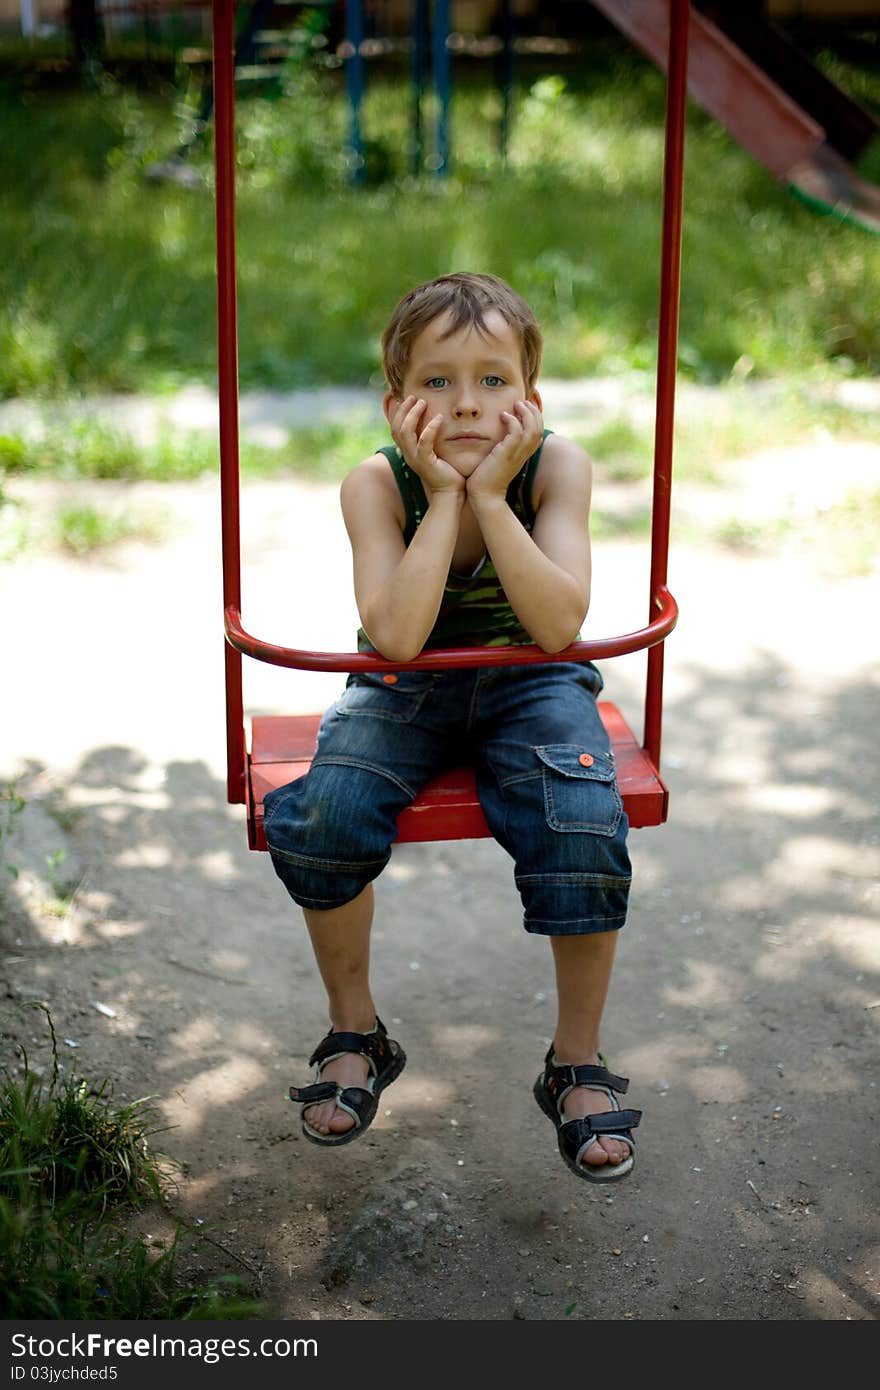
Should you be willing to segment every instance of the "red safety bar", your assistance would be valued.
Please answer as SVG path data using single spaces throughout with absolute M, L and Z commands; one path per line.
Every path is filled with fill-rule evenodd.
M 662 715 L 663 641 L 676 624 L 678 609 L 667 583 L 681 245 L 689 0 L 668 0 L 670 9 L 654 477 L 648 626 L 621 636 L 579 642 L 551 655 L 536 646 L 431 649 L 409 663 L 391 662 L 377 655 L 349 652 L 316 652 L 280 646 L 247 633 L 241 621 L 237 327 L 235 281 L 234 126 L 234 0 L 213 0 L 220 448 L 227 727 L 228 801 L 247 804 L 250 847 L 266 848 L 261 824 L 264 793 L 306 771 L 314 748 L 318 716 L 255 718 L 251 754 L 245 747 L 241 654 L 287 668 L 344 672 L 465 667 L 601 659 L 648 648 L 644 736 L 641 748 L 614 705 L 599 706 L 615 752 L 623 801 L 632 825 L 660 824 L 666 817 L 668 794 L 659 774 Z M 490 834 L 477 802 L 472 772 L 463 768 L 434 781 L 400 819 L 397 838 L 425 840 Z

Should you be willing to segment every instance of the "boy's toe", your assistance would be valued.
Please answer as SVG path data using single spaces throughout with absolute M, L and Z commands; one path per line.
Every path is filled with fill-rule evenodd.
M 595 1167 L 603 1166 L 608 1163 L 615 1165 L 619 1163 L 628 1156 L 629 1151 L 627 1146 L 621 1144 L 617 1141 L 613 1141 L 597 1138 L 586 1151 L 582 1160 Z
M 315 1132 L 325 1135 L 332 1133 L 341 1133 L 350 1128 L 354 1122 L 352 1117 L 345 1112 L 338 1109 L 334 1102 L 307 1108 L 304 1112 L 304 1120 Z
M 609 1161 L 609 1155 L 600 1139 L 594 1139 L 584 1153 L 580 1161 L 592 1167 L 597 1167 L 602 1166 Z
M 303 1110 L 303 1121 L 313 1130 L 318 1133 L 326 1133 L 325 1120 L 322 1112 L 325 1107 L 309 1107 Z
M 342 1133 L 352 1128 L 355 1122 L 353 1117 L 346 1112 L 336 1107 L 329 1121 L 329 1131 L 335 1133 Z

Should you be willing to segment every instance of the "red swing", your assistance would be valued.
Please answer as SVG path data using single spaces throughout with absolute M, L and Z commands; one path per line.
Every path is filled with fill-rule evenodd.
M 611 740 L 622 799 L 632 827 L 658 825 L 666 819 L 669 793 L 659 774 L 662 712 L 663 643 L 677 622 L 678 607 L 666 584 L 667 573 L 680 269 L 689 0 L 670 0 L 668 67 L 649 615 L 648 626 L 621 636 L 578 642 L 552 656 L 537 647 L 430 649 L 410 663 L 396 663 L 367 654 L 314 652 L 278 646 L 247 633 L 241 619 L 237 330 L 235 264 L 234 145 L 234 0 L 213 0 L 220 444 L 227 729 L 227 801 L 246 804 L 249 848 L 264 850 L 263 801 L 267 793 L 308 771 L 321 715 L 254 717 L 250 754 L 245 741 L 241 654 L 283 667 L 338 672 L 414 670 L 603 659 L 648 648 L 643 744 L 639 743 L 614 704 L 600 701 L 599 711 Z M 474 771 L 465 767 L 446 772 L 430 782 L 398 820 L 398 842 L 486 837 L 490 834 L 476 795 Z

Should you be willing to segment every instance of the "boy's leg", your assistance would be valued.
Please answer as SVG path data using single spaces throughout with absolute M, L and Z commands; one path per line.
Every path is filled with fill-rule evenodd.
M 516 860 L 516 881 L 523 901 L 527 931 L 551 937 L 557 982 L 558 1020 L 553 1042 L 557 1064 L 591 1065 L 598 1061 L 599 1029 L 612 970 L 618 929 L 625 921 L 630 872 L 626 843 L 627 824 L 616 787 L 608 740 L 595 703 L 602 681 L 595 668 L 526 666 L 503 680 L 488 682 L 482 705 L 486 723 L 479 786 L 484 809 L 494 835 Z M 576 1086 L 566 1097 L 562 1107 L 567 1120 L 611 1111 L 614 1107 L 603 1092 Z M 581 1160 L 593 1167 L 622 1161 L 631 1153 L 628 1143 L 604 1138 L 591 1144 Z
M 369 957 L 370 935 L 373 913 L 373 886 L 369 884 L 355 899 L 341 907 L 324 911 L 303 909 L 318 967 L 327 992 L 330 1023 L 333 1031 L 369 1032 L 375 1027 L 376 1013 L 369 985 Z M 369 1075 L 369 1065 L 364 1055 L 346 1054 L 322 1067 L 320 1079 L 337 1082 L 343 1086 L 363 1086 Z M 308 1124 L 320 1134 L 343 1133 L 355 1123 L 354 1118 L 331 1101 L 305 1108 L 303 1115 Z
M 444 687 L 453 683 L 439 675 L 409 672 L 396 677 L 361 677 L 350 681 L 342 697 L 322 721 L 316 753 L 308 775 L 266 796 L 265 829 L 274 867 L 291 896 L 302 906 L 322 980 L 326 986 L 332 1031 L 367 1033 L 375 1028 L 376 1014 L 369 984 L 369 944 L 373 910 L 372 882 L 387 862 L 399 813 L 414 799 L 424 782 L 448 760 L 448 724 L 460 701 L 444 699 Z M 321 1067 L 321 1079 L 347 1085 L 363 1085 L 371 1069 L 363 1055 L 348 1054 Z M 326 1102 L 303 1111 L 308 1125 L 322 1134 L 346 1132 L 355 1121 L 333 1102 Z
M 598 1060 L 600 1025 L 611 976 L 617 940 L 616 930 L 589 934 L 551 937 L 556 976 L 558 1013 L 553 1045 L 555 1063 L 562 1065 L 596 1064 Z M 567 1120 L 607 1112 L 613 1108 L 606 1096 L 598 1091 L 577 1087 L 564 1099 L 563 1108 Z M 600 1138 L 587 1149 L 582 1161 L 592 1166 L 620 1163 L 630 1155 L 629 1144 L 610 1138 Z

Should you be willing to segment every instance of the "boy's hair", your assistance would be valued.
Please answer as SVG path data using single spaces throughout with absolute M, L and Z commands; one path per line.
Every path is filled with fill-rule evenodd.
M 521 344 L 523 373 L 528 391 L 533 391 L 539 374 L 542 352 L 542 335 L 534 313 L 524 299 L 502 280 L 492 274 L 459 272 L 439 277 L 416 287 L 400 300 L 382 337 L 383 367 L 389 388 L 399 399 L 402 395 L 404 378 L 414 338 L 431 322 L 448 312 L 451 317 L 449 335 L 467 326 L 474 327 L 483 334 L 487 333 L 486 314 L 494 309 L 518 332 Z

